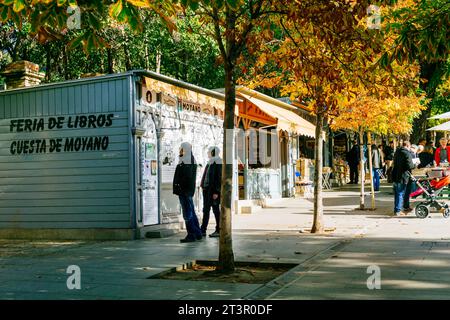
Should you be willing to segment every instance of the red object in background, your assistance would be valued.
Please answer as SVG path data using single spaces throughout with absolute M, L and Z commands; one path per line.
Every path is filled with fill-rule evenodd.
M 440 164 L 440 154 L 442 147 L 438 147 L 440 148 L 437 148 L 435 154 L 435 158 L 436 166 L 439 166 Z M 446 147 L 447 151 L 447 157 L 449 164 L 450 162 L 450 146 L 448 146 Z

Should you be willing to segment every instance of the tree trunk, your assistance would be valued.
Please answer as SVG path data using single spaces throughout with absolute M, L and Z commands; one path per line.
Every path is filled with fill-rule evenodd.
M 145 69 L 148 70 L 150 69 L 149 57 L 148 48 L 148 44 L 145 44 Z
M 420 78 L 427 80 L 420 83 L 420 88 L 426 92 L 427 98 L 432 99 L 435 97 L 437 87 L 438 87 L 441 82 L 442 77 L 445 73 L 447 69 L 446 61 L 440 61 L 435 63 L 427 63 L 421 62 L 420 65 L 421 69 L 420 74 Z M 411 143 L 417 143 L 419 139 L 424 138 L 430 139 L 431 137 L 430 132 L 427 132 L 426 130 L 428 126 L 428 119 L 431 115 L 432 103 L 428 103 L 427 108 L 421 112 L 420 116 L 414 120 L 413 125 L 413 130 L 410 136 Z
M 107 48 L 107 61 L 108 65 L 107 70 L 108 74 L 110 74 L 114 73 L 114 62 L 112 50 L 111 48 Z
M 64 44 L 63 49 L 63 58 L 64 72 L 64 76 L 65 80 L 69 80 L 70 78 L 69 74 L 68 59 L 69 58 L 68 55 L 66 46 Z
M 124 30 L 122 30 L 123 42 L 122 46 L 124 55 L 124 59 L 126 71 L 128 71 L 132 70 L 132 66 L 131 59 L 129 52 L 129 39 L 127 35 Z
M 228 137 L 227 130 L 234 130 L 236 86 L 234 76 L 234 64 L 229 64 L 225 69 L 225 103 L 224 124 L 223 147 L 222 183 L 221 190 L 221 203 L 220 226 L 219 258 L 217 270 L 226 273 L 232 273 L 235 269 L 234 254 L 232 244 L 232 210 L 231 210 L 233 194 L 233 161 L 228 160 L 234 158 L 229 156 L 228 153 L 233 154 L 233 148 L 229 146 L 234 146 L 234 134 Z M 227 138 L 233 139 L 233 141 L 227 141 Z
M 162 53 L 160 49 L 157 49 L 156 56 L 156 73 L 160 74 L 161 68 Z
M 49 43 L 48 42 L 45 46 L 46 54 L 46 67 L 45 78 L 46 82 L 50 82 L 51 74 L 51 48 Z
M 363 210 L 365 209 L 365 197 L 364 182 L 365 178 L 364 157 L 364 133 L 363 129 L 360 129 L 359 136 L 360 134 L 360 142 L 359 140 L 360 146 L 360 196 L 360 209 Z
M 324 231 L 323 218 L 323 206 L 322 183 L 323 161 L 323 137 L 322 133 L 323 125 L 323 114 L 318 112 L 316 119 L 315 144 L 315 164 L 314 187 L 314 210 L 313 225 L 310 233 L 321 233 Z
M 124 53 L 125 63 L 126 71 L 128 71 L 132 70 L 132 68 L 131 59 L 129 54 L 128 45 L 126 42 L 123 47 Z
M 413 131 L 410 136 L 410 139 L 411 143 L 418 143 L 420 139 L 424 138 L 428 140 L 430 137 L 430 133 L 426 131 L 426 130 L 428 126 L 428 118 L 431 117 L 432 105 L 431 103 L 428 103 L 427 108 L 423 110 L 418 118 L 414 119 L 413 124 Z
M 368 133 L 368 152 L 369 170 L 370 174 L 371 198 L 371 209 L 374 210 L 375 210 L 375 193 L 374 189 L 373 172 L 373 167 L 372 152 L 372 148 L 371 135 L 372 134 Z

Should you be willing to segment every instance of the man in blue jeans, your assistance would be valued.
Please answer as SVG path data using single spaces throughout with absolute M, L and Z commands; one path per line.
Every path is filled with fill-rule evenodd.
M 372 160 L 373 180 L 374 187 L 374 191 L 379 191 L 380 185 L 380 181 L 379 170 L 380 170 L 382 166 L 381 154 L 376 144 L 371 145 Z
M 185 142 L 181 144 L 179 156 L 179 163 L 176 168 L 173 183 L 173 194 L 178 195 L 186 226 L 187 234 L 185 238 L 179 241 L 183 243 L 188 242 L 194 242 L 202 239 L 202 234 L 192 198 L 195 192 L 196 175 L 197 167 L 192 151 L 191 143 Z
M 400 148 L 397 149 L 394 156 L 392 175 L 395 198 L 394 201 L 394 215 L 398 216 L 406 214 L 411 211 L 409 199 L 411 191 L 411 186 L 410 175 L 411 171 L 415 166 L 413 162 L 411 152 L 409 151 L 410 143 L 407 141 L 405 141 Z

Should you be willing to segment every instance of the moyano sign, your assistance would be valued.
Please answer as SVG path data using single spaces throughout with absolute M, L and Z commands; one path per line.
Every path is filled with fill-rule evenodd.
M 109 142 L 109 136 L 87 136 L 85 137 L 72 137 L 43 139 L 37 138 L 26 140 L 15 140 L 11 142 L 10 151 L 11 155 L 37 154 L 71 152 L 102 151 L 108 150 Z M 26 133 L 73 129 L 87 129 L 104 128 L 112 126 L 114 114 L 100 114 L 98 115 L 87 115 L 51 117 L 46 122 L 44 118 L 34 119 L 14 119 L 10 120 L 10 133 Z

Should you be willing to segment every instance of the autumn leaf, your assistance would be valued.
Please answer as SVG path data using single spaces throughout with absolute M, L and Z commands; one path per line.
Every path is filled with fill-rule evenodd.
M 23 10 L 24 8 L 25 10 L 25 0 L 14 0 L 14 3 L 13 8 L 14 12 L 19 12 Z M 6 2 L 5 4 L 7 4 Z
M 119 16 L 122 11 L 123 7 L 122 0 L 118 0 L 117 2 L 111 5 L 110 4 L 109 13 L 111 17 L 116 18 Z

